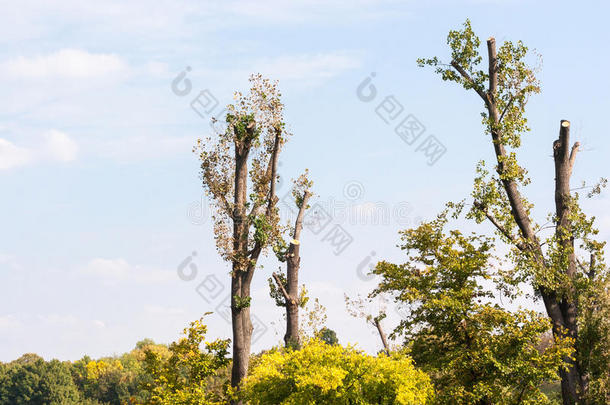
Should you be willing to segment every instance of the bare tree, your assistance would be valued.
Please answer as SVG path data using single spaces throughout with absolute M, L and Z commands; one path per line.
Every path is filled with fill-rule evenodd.
M 302 294 L 299 290 L 300 248 L 301 244 L 300 239 L 305 212 L 309 207 L 308 202 L 312 194 L 310 190 L 312 182 L 307 179 L 307 172 L 300 176 L 295 182 L 292 194 L 293 194 L 298 211 L 294 226 L 292 230 L 292 239 L 288 247 L 282 239 L 276 249 L 276 254 L 279 260 L 287 263 L 287 270 L 286 275 L 275 273 L 272 274 L 277 289 L 270 279 L 271 295 L 279 306 L 285 306 L 286 310 L 286 332 L 284 338 L 285 346 L 297 348 L 301 345 L 299 333 L 299 309 L 304 303 Z
M 382 296 L 378 296 L 383 302 L 378 312 L 375 316 L 368 311 L 366 307 L 366 301 L 360 296 L 354 299 L 351 299 L 344 293 L 345 304 L 346 302 L 346 308 L 349 314 L 354 317 L 363 319 L 368 323 L 375 327 L 378 333 L 385 351 L 389 356 L 390 352 L 390 346 L 389 346 L 386 334 L 381 323 L 386 316 L 385 307 L 385 301 Z
M 276 193 L 277 169 L 279 153 L 287 137 L 283 120 L 283 106 L 277 85 L 257 74 L 250 78 L 251 86 L 250 93 L 244 97 L 239 91 L 235 93 L 235 103 L 227 107 L 228 112 L 226 117 L 227 127 L 225 132 L 218 134 L 217 139 L 198 140 L 196 148 L 201 158 L 201 174 L 204 188 L 213 201 L 215 238 L 219 252 L 224 259 L 231 263 L 231 313 L 233 337 L 232 343 L 233 357 L 231 380 L 232 386 L 238 389 L 241 381 L 247 375 L 253 328 L 250 316 L 250 288 L 259 257 L 264 250 L 275 243 L 280 234 L 279 218 Z

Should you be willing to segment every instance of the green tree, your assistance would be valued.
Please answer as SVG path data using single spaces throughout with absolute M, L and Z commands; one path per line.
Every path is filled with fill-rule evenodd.
M 477 95 L 483 102 L 482 123 L 493 147 L 495 157 L 494 174 L 490 175 L 483 162 L 479 163 L 472 196 L 474 200 L 468 216 L 479 222 L 488 221 L 496 228 L 498 236 L 511 247 L 514 266 L 513 282 L 528 281 L 542 300 L 551 323 L 554 335 L 557 339 L 570 338 L 575 342 L 576 356 L 565 356 L 564 361 L 569 367 L 561 369 L 563 403 L 567 405 L 583 402 L 588 390 L 590 371 L 584 361 L 588 347 L 579 336 L 579 330 L 592 307 L 578 305 L 579 300 L 600 289 L 594 287 L 606 278 L 607 269 L 603 262 L 603 244 L 594 240 L 597 231 L 593 226 L 594 218 L 587 218 L 578 205 L 579 195 L 570 189 L 570 181 L 579 143 L 571 145 L 569 136 L 570 122 L 563 120 L 560 125 L 559 138 L 553 142 L 552 148 L 555 170 L 555 211 L 548 216 L 549 227 L 537 224 L 532 214 L 533 205 L 523 196 L 523 188 L 530 183 L 526 168 L 520 165 L 516 152 L 521 145 L 521 136 L 529 130 L 525 113 L 525 106 L 530 96 L 540 91 L 535 69 L 528 64 L 528 49 L 523 43 L 506 41 L 497 49 L 494 37 L 487 40 L 487 66 L 482 67 L 483 57 L 479 54 L 480 42 L 467 19 L 462 30 L 450 31 L 447 41 L 451 51 L 449 63 L 442 63 L 438 57 L 417 60 L 419 64 L 433 66 L 444 80 L 452 81 Z
M 213 377 L 223 370 L 229 363 L 227 357 L 229 340 L 217 340 L 210 342 L 205 341 L 207 326 L 203 324 L 203 319 L 193 322 L 184 331 L 185 337 L 169 345 L 169 356 L 165 356 L 161 353 L 149 348 L 145 349 L 144 365 L 146 372 L 152 376 L 153 380 L 145 385 L 145 390 L 149 392 L 149 398 L 145 403 L 153 405 L 201 405 L 222 404 L 226 403 L 226 399 L 212 392 L 208 388 L 209 377 Z M 206 349 L 201 349 L 202 344 Z
M 313 339 L 306 342 L 300 351 L 289 348 L 275 349 L 261 356 L 257 361 L 244 383 L 242 394 L 251 405 L 306 404 L 400 404 L 425 405 L 433 400 L 433 390 L 428 377 L 424 372 L 415 369 L 410 359 L 403 355 L 395 354 L 390 357 L 383 355 L 375 357 L 363 353 L 353 348 L 327 344 L 317 339 Z
M 120 405 L 130 403 L 145 403 L 148 399 L 148 392 L 140 388 L 145 385 L 153 382 L 153 377 L 147 373 L 144 367 L 144 360 L 147 352 L 155 352 L 160 358 L 169 358 L 169 350 L 166 345 L 155 344 L 151 339 L 145 339 L 137 343 L 134 349 L 120 356 L 106 357 L 96 360 L 86 356 L 70 365 L 73 379 L 82 395 L 90 401 L 114 405 Z
M 74 405 L 82 403 L 80 394 L 71 376 L 69 365 L 56 360 L 46 362 L 39 356 L 32 354 L 28 354 L 2 367 L 4 371 L 0 372 L 0 405 Z
M 85 397 L 94 400 L 107 404 L 118 405 L 129 403 L 132 397 L 137 397 L 139 390 L 139 377 L 142 371 L 138 364 L 131 364 L 131 367 L 126 367 L 123 363 L 123 359 L 131 354 L 126 354 L 119 358 L 106 358 L 98 360 L 92 360 L 88 358 L 84 358 L 76 362 L 72 366 L 72 374 L 75 382 Z
M 321 341 L 327 344 L 332 345 L 336 345 L 340 344 L 338 339 L 335 331 L 326 327 L 324 327 L 318 332 L 318 336 Z
M 383 278 L 373 294 L 390 293 L 406 308 L 406 315 L 392 334 L 404 337 L 406 345 L 416 364 L 430 375 L 435 385 L 439 404 L 494 404 L 549 403 L 539 388 L 544 381 L 556 378 L 563 357 L 571 353 L 570 338 L 557 338 L 554 344 L 543 350 L 537 350 L 544 332 L 550 330 L 550 323 L 542 316 L 530 311 L 508 312 L 492 302 L 493 290 L 482 286 L 483 279 L 487 283 L 500 282 L 502 273 L 492 271 L 490 252 L 493 248 L 492 240 L 478 235 L 466 236 L 455 230 L 445 234 L 443 230 L 447 222 L 447 213 L 443 212 L 436 220 L 402 232 L 403 248 L 408 254 L 408 262 L 403 264 L 380 262 L 373 272 Z
M 579 306 L 583 309 L 579 324 L 579 340 L 578 352 L 581 354 L 579 360 L 587 374 L 586 376 L 588 389 L 584 397 L 587 405 L 604 405 L 610 403 L 610 285 L 607 280 L 600 280 L 588 293 L 580 297 Z

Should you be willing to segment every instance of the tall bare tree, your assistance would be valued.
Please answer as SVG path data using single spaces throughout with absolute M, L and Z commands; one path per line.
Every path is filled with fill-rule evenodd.
M 578 194 L 571 191 L 570 180 L 579 144 L 570 144 L 569 121 L 561 121 L 558 139 L 553 142 L 553 153 L 555 168 L 555 212 L 550 215 L 553 233 L 542 235 L 547 227 L 538 225 L 533 218 L 531 210 L 532 206 L 522 194 L 522 190 L 530 181 L 524 168 L 519 165 L 515 150 L 520 147 L 521 135 L 529 130 L 524 113 L 529 96 L 541 90 L 534 69 L 525 62 L 529 50 L 520 42 L 505 42 L 497 49 L 494 37 L 487 40 L 487 68 L 480 67 L 483 59 L 479 54 L 480 40 L 473 32 L 469 21 L 465 22 L 463 30 L 449 32 L 447 41 L 451 49 L 451 60 L 447 65 L 436 58 L 418 60 L 418 64 L 434 66 L 443 79 L 455 82 L 472 91 L 483 101 L 485 109 L 481 114 L 495 154 L 495 175 L 490 176 L 483 161 L 479 165 L 473 193 L 474 201 L 469 216 L 478 222 L 489 221 L 495 227 L 500 238 L 513 247 L 512 257 L 515 264 L 514 280 L 529 280 L 544 303 L 555 336 L 571 338 L 575 343 L 576 355 L 564 357 L 565 368 L 560 369 L 563 404 L 582 403 L 587 391 L 587 375 L 580 362 L 578 326 L 580 317 L 579 296 L 585 286 L 605 277 L 606 268 L 601 261 L 603 244 L 592 240 L 597 231 L 593 227 L 593 219 L 589 219 L 582 213 L 578 204 Z M 586 254 L 588 265 L 579 265 L 578 254 Z
M 272 273 L 273 281 L 269 280 L 271 291 L 271 296 L 275 299 L 277 305 L 286 307 L 286 332 L 284 338 L 286 347 L 298 348 L 301 344 L 299 333 L 299 308 L 305 304 L 304 297 L 299 289 L 300 249 L 301 244 L 300 239 L 305 212 L 309 207 L 308 202 L 312 194 L 310 190 L 313 183 L 307 179 L 307 172 L 297 179 L 292 192 L 298 212 L 291 233 L 292 239 L 288 246 L 282 239 L 276 248 L 276 254 L 279 260 L 286 263 L 287 270 L 285 276 L 281 273 Z M 272 282 L 275 281 L 276 288 Z
M 238 389 L 241 381 L 247 375 L 253 328 L 250 315 L 250 288 L 259 257 L 264 250 L 275 243 L 280 234 L 276 192 L 278 157 L 287 136 L 283 119 L 283 106 L 277 85 L 257 74 L 249 78 L 252 86 L 248 95 L 243 95 L 239 92 L 235 93 L 235 104 L 227 106 L 226 131 L 217 135 L 215 139 L 198 140 L 196 148 L 201 160 L 201 172 L 204 189 L 211 198 L 215 210 L 213 215 L 216 244 L 221 256 L 231 264 L 231 313 L 233 337 L 232 343 L 233 357 L 231 380 L 232 386 Z

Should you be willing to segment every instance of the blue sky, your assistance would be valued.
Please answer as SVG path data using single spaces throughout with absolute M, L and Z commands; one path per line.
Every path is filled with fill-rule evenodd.
M 196 139 L 212 131 L 207 121 L 191 109 L 191 101 L 206 88 L 220 103 L 213 113 L 232 100 L 232 91 L 247 89 L 247 77 L 256 71 L 280 82 L 289 126 L 294 135 L 281 155 L 282 196 L 288 191 L 289 180 L 309 168 L 319 202 L 332 214 L 329 226 L 317 234 L 307 229 L 303 236 L 301 279 L 328 310 L 328 326 L 336 330 L 342 343 L 352 342 L 371 352 L 381 347 L 373 329 L 346 314 L 342 294 L 367 294 L 375 283 L 357 275 L 376 259 L 402 260 L 401 252 L 396 247 L 399 230 L 435 215 L 448 200 L 459 200 L 469 194 L 476 161 L 494 157 L 480 124 L 481 101 L 415 64 L 417 57 L 448 55 L 444 37 L 468 17 L 482 40 L 493 35 L 499 41 L 520 39 L 543 56 L 542 93 L 532 98 L 527 108 L 532 130 L 525 138 L 521 155 L 534 180 L 526 195 L 537 204 L 536 215 L 542 221 L 553 203 L 551 146 L 562 118 L 571 120 L 573 138 L 582 144 L 572 184 L 609 177 L 607 123 L 609 76 L 607 4 L 599 3 L 496 1 L 283 1 L 129 1 L 82 2 L 68 1 L 0 1 L 0 188 L 0 361 L 12 360 L 25 352 L 36 352 L 47 358 L 73 359 L 125 352 L 146 336 L 165 343 L 175 339 L 188 322 L 221 306 L 228 291 L 228 266 L 217 256 L 195 156 L 191 151 Z M 405 108 L 399 120 L 411 113 L 427 128 L 421 139 L 433 134 L 447 150 L 433 166 L 417 148 L 420 142 L 407 146 L 374 111 L 386 96 L 392 96 Z M 278 264 L 269 256 L 254 279 L 253 311 L 263 326 L 253 348 L 256 352 L 279 342 L 283 336 L 281 310 L 270 301 L 266 279 Z M 597 218 L 604 240 L 610 235 L 609 197 L 601 196 L 583 204 Z M 339 224 L 353 241 L 338 255 L 324 235 Z M 362 102 L 356 95 L 356 87 L 373 72 L 378 96 L 371 102 Z M 230 325 L 218 313 L 208 316 L 211 337 L 230 337 Z M 180 97 L 171 91 L 171 82 L 189 65 L 190 94 Z M 179 278 L 176 270 L 194 252 L 195 279 L 187 282 Z M 211 291 L 199 296 L 196 288 L 207 279 Z M 377 225 L 367 213 L 387 213 Z M 489 227 L 469 224 L 465 228 L 488 232 Z M 389 330 L 398 317 L 393 310 L 386 326 Z

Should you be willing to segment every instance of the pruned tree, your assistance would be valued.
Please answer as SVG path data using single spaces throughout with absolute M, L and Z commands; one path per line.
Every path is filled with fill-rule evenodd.
M 354 317 L 363 319 L 377 330 L 386 354 L 390 355 L 391 348 L 390 348 L 387 337 L 382 325 L 382 321 L 386 318 L 385 298 L 380 294 L 379 297 L 382 303 L 376 316 L 374 315 L 367 310 L 367 301 L 358 295 L 357 298 L 352 299 L 346 294 L 344 294 L 345 304 L 346 302 L 346 308 L 349 314 Z
M 583 369 L 578 327 L 584 308 L 579 306 L 579 297 L 599 280 L 605 278 L 606 267 L 603 263 L 603 244 L 592 239 L 597 232 L 593 226 L 593 218 L 587 218 L 579 208 L 578 195 L 570 190 L 570 180 L 580 143 L 570 143 L 570 123 L 562 119 L 558 137 L 553 143 L 552 147 L 555 170 L 555 212 L 549 215 L 550 226 L 537 224 L 532 214 L 532 205 L 522 194 L 523 189 L 530 181 L 525 168 L 520 165 L 515 152 L 521 145 L 521 136 L 529 130 L 525 116 L 525 107 L 529 97 L 540 91 L 535 69 L 527 64 L 528 50 L 520 41 L 516 43 L 506 41 L 497 49 L 494 37 L 487 40 L 487 67 L 481 67 L 483 59 L 479 52 L 480 42 L 467 19 L 463 30 L 450 31 L 447 41 L 451 49 L 451 60 L 445 64 L 437 58 L 417 60 L 420 66 L 434 66 L 443 79 L 455 82 L 475 93 L 483 102 L 485 110 L 481 113 L 484 127 L 491 140 L 495 156 L 495 175 L 490 175 L 481 161 L 474 185 L 472 208 L 468 215 L 478 222 L 489 221 L 495 228 L 500 238 L 512 247 L 512 258 L 515 265 L 513 282 L 529 281 L 543 302 L 548 316 L 552 322 L 554 337 L 568 337 L 575 342 L 576 356 L 563 358 L 567 368 L 561 370 L 563 404 L 581 403 L 587 391 L 587 371 Z M 545 234 L 546 229 L 551 229 L 550 234 Z M 584 254 L 587 260 L 579 259 Z
M 299 290 L 300 249 L 301 243 L 300 238 L 305 212 L 309 207 L 308 202 L 312 194 L 310 190 L 313 183 L 307 178 L 307 171 L 295 181 L 292 192 L 298 211 L 294 225 L 291 231 L 291 240 L 288 245 L 283 239 L 279 239 L 274 249 L 279 260 L 286 263 L 286 275 L 274 272 L 269 282 L 272 297 L 276 300 L 276 305 L 286 307 L 286 332 L 284 338 L 286 347 L 299 348 L 301 343 L 299 333 L 299 308 L 306 304 L 306 299 L 303 295 Z
M 196 148 L 201 160 L 201 174 L 204 188 L 212 200 L 215 237 L 218 250 L 222 257 L 231 264 L 231 313 L 233 337 L 232 342 L 233 357 L 231 383 L 234 388 L 238 388 L 241 381 L 247 374 L 253 328 L 250 316 L 250 288 L 259 257 L 269 246 L 274 245 L 281 232 L 277 207 L 276 184 L 278 177 L 277 170 L 279 153 L 288 136 L 283 119 L 283 107 L 277 85 L 257 74 L 249 78 L 252 86 L 248 95 L 235 92 L 235 103 L 227 107 L 226 130 L 214 139 L 198 140 Z

